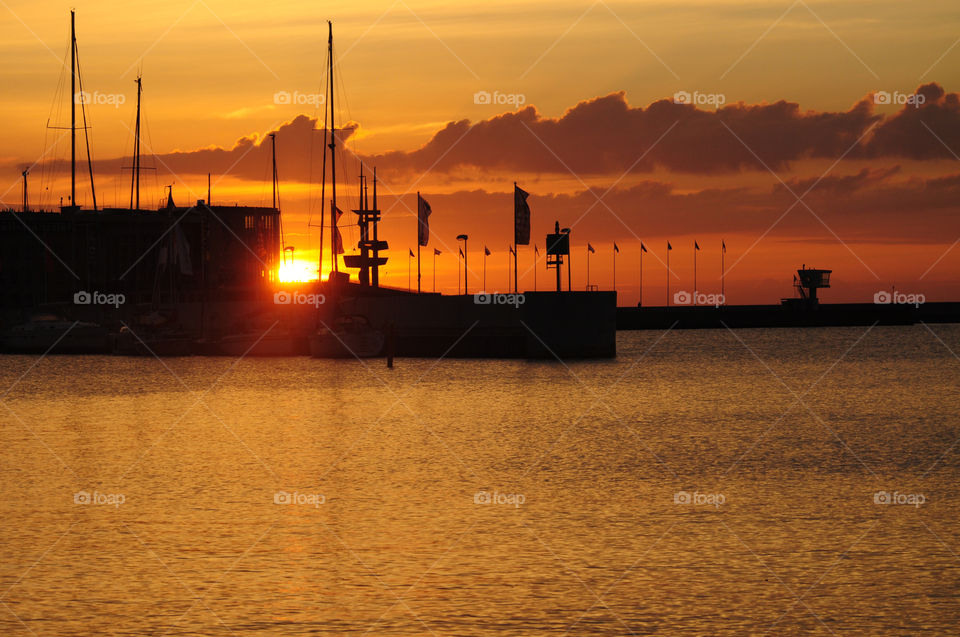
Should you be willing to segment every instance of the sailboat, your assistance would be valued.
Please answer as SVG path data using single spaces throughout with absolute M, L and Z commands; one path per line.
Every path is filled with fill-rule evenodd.
M 383 332 L 372 327 L 366 317 L 361 315 L 336 312 L 329 323 L 321 322 L 319 328 L 308 337 L 311 356 L 321 358 L 373 357 L 383 354 L 385 339 Z M 350 275 L 339 272 L 338 255 L 342 250 L 337 221 L 339 211 L 336 193 L 336 133 L 334 99 L 334 63 L 332 22 L 328 22 L 328 81 L 325 104 L 329 105 L 329 112 L 325 114 L 325 147 L 331 151 L 331 189 L 330 252 L 332 268 L 329 280 L 331 284 L 331 297 L 338 298 L 333 286 L 344 292 Z M 367 207 L 366 182 L 362 173 L 360 179 L 360 209 L 355 211 L 360 217 L 362 254 L 345 257 L 344 261 L 347 267 L 361 267 L 360 280 L 365 286 L 371 282 L 369 265 L 383 265 L 387 259 L 378 256 L 378 251 L 386 249 L 387 244 L 377 239 L 375 221 L 380 221 L 376 203 L 376 177 L 374 173 L 373 208 Z M 327 174 L 324 169 L 321 193 L 325 192 Z M 372 280 L 374 285 L 378 285 L 377 270 L 374 266 Z M 368 236 L 371 222 L 374 235 Z M 323 247 L 321 242 L 321 267 Z M 372 249 L 373 257 L 367 253 Z

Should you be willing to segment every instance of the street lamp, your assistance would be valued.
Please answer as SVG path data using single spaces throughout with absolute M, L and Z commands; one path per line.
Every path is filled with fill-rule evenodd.
M 467 246 L 468 234 L 461 234 L 456 237 L 458 241 L 463 241 L 464 271 L 464 293 L 465 295 L 469 294 L 467 288 Z

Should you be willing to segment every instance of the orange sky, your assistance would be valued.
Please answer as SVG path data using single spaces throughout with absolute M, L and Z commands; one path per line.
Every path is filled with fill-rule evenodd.
M 338 61 L 338 123 L 355 122 L 349 148 L 381 169 L 386 214 L 382 232 L 392 244 L 385 282 L 406 287 L 408 249 L 414 247 L 414 193 L 419 189 L 433 202 L 433 242 L 447 254 L 439 259 L 438 285 L 456 292 L 456 233 L 470 233 L 471 288 L 480 287 L 484 243 L 495 253 L 487 262 L 488 289 L 505 289 L 513 180 L 530 190 L 535 242 L 558 221 L 574 227 L 574 287 L 586 286 L 585 244 L 592 242 L 591 283 L 612 286 L 612 241 L 621 246 L 616 275 L 622 303 L 637 302 L 639 238 L 651 249 L 644 259 L 644 302 L 661 304 L 665 297 L 664 242 L 671 240 L 672 291 L 693 287 L 692 240 L 699 240 L 698 287 L 705 292 L 719 287 L 719 241 L 727 242 L 727 296 L 730 303 L 769 302 L 790 294 L 791 271 L 804 263 L 836 270 L 828 300 L 868 300 L 881 287 L 921 291 L 933 300 L 960 297 L 957 205 L 960 143 L 955 80 L 960 54 L 951 2 L 555 2 L 336 2 L 276 4 L 188 0 L 181 3 L 113 2 L 47 3 L 13 2 L 0 7 L 4 134 L 0 144 L 0 166 L 8 177 L 0 186 L 3 204 L 18 203 L 20 166 L 67 156 L 69 146 L 53 126 L 67 124 L 70 104 L 57 90 L 68 40 L 69 6 L 75 6 L 85 89 L 101 97 L 90 109 L 99 198 L 108 205 L 126 205 L 129 188 L 118 175 L 131 146 L 137 70 L 144 72 L 145 145 L 160 156 L 155 174 L 145 175 L 143 200 L 153 206 L 170 182 L 180 203 L 207 196 L 201 148 L 234 149 L 239 139 L 256 135 L 241 166 L 214 164 L 214 202 L 270 203 L 267 148 L 257 146 L 266 133 L 288 123 L 289 136 L 280 135 L 282 196 L 288 240 L 304 258 L 315 259 L 317 236 L 306 224 L 317 207 L 316 185 L 310 185 L 309 129 L 290 125 L 299 115 L 323 118 L 314 98 L 324 78 L 326 19 L 334 20 Z M 32 204 L 56 205 L 67 192 L 48 162 L 33 171 Z M 908 105 L 874 104 L 877 90 L 907 96 L 931 82 L 942 86 L 941 96 L 901 117 Z M 701 98 L 702 117 L 679 117 L 670 100 L 681 90 Z M 780 101 L 798 105 L 792 115 L 750 108 Z M 533 287 L 529 253 L 521 250 L 522 287 Z M 713 117 L 712 94 L 722 95 L 725 129 Z M 474 103 L 478 90 L 505 96 L 500 104 Z M 346 192 L 353 196 L 357 162 L 346 162 Z M 432 259 L 424 259 L 424 284 L 429 288 Z M 537 109 L 519 117 L 498 117 L 531 106 Z M 861 146 L 842 156 L 873 123 Z M 356 241 L 356 229 L 345 227 L 345 242 Z M 275 103 L 277 94 L 289 93 L 292 104 Z M 549 276 L 541 268 L 536 275 L 541 289 Z M 866 98 L 870 112 L 856 108 Z

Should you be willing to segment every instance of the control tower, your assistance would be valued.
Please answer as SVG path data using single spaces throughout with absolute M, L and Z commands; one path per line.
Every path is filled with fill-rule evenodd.
M 819 305 L 818 290 L 824 288 L 829 288 L 832 270 L 808 268 L 804 264 L 794 277 L 794 286 L 799 297 L 790 299 L 782 299 L 782 305 L 800 306 L 808 308 L 815 308 Z

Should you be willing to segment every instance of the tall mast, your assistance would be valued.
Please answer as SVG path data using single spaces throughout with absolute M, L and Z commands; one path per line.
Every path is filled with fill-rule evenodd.
M 329 80 L 328 101 L 330 109 L 330 141 L 329 146 L 331 153 L 331 185 L 332 199 L 331 222 L 331 259 L 334 272 L 338 272 L 336 245 L 337 220 L 335 154 L 336 143 L 335 138 L 334 89 L 333 71 L 334 67 L 333 56 L 332 22 L 328 20 L 328 72 Z
M 272 151 L 272 206 L 275 210 L 277 207 L 277 176 L 276 153 L 276 146 L 275 133 L 271 132 L 269 135 L 271 139 Z
M 71 9 L 71 121 L 71 189 L 70 206 L 76 206 L 76 104 L 77 100 L 76 85 L 76 46 L 75 23 L 75 10 Z
M 133 171 L 131 186 L 131 207 L 139 211 L 140 179 L 140 170 L 141 162 L 140 157 L 141 111 L 142 77 L 138 75 L 135 81 L 137 85 L 137 103 L 134 146 Z

